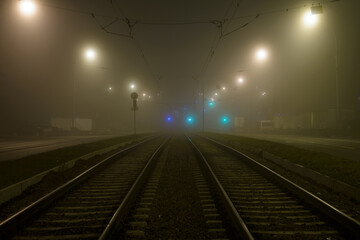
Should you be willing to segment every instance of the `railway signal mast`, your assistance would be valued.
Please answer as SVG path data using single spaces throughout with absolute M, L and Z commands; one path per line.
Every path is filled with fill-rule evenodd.
M 133 122 L 134 126 L 134 136 L 136 133 L 136 112 L 139 108 L 138 109 L 137 102 L 138 94 L 136 92 L 132 92 L 130 96 L 131 96 L 131 98 L 133 101 L 133 105 L 131 109 L 132 111 L 133 109 L 134 124 Z

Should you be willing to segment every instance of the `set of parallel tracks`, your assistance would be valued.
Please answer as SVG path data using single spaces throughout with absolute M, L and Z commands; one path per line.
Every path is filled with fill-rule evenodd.
M 223 199 L 228 200 L 228 211 L 232 217 L 234 224 L 241 239 L 324 239 L 328 240 L 341 239 L 360 239 L 360 223 L 312 194 L 240 152 L 214 140 L 196 137 L 196 142 L 198 146 L 189 138 L 208 171 L 208 175 L 218 186 L 219 191 L 222 191 Z
M 193 184 L 197 191 L 203 217 L 208 232 L 206 235 L 208 239 L 324 239 L 328 240 L 341 239 L 360 239 L 360 224 L 353 219 L 263 166 L 243 154 L 212 140 L 194 136 L 195 141 L 187 137 L 199 160 L 190 164 L 189 169 L 194 179 Z M 111 156 L 81 175 L 0 224 L 0 238 L 25 239 L 107 239 L 111 238 L 128 239 L 147 238 L 146 232 L 151 226 L 149 219 L 159 186 L 159 182 L 168 159 L 161 154 L 165 149 L 170 138 L 163 137 L 145 141 Z M 167 206 L 172 209 L 177 206 Z M 190 150 L 189 155 L 193 154 Z
M 133 185 L 135 181 L 139 183 L 139 176 L 145 176 L 147 171 L 150 171 L 151 164 L 165 146 L 164 137 L 160 139 L 148 139 L 124 150 L 118 152 L 107 158 L 74 179 L 52 192 L 18 213 L 14 215 L 0 224 L 0 238 L 5 239 L 9 238 L 14 239 L 97 239 L 100 237 L 106 237 L 114 214 L 118 214 L 120 206 L 129 200 L 129 192 L 134 190 Z M 141 147 L 141 151 L 135 151 Z

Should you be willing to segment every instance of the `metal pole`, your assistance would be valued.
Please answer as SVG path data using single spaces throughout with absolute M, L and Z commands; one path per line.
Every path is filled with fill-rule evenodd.
M 341 121 L 340 102 L 339 89 L 338 70 L 338 43 L 335 31 L 333 29 L 333 33 L 335 41 L 335 78 L 336 104 L 336 127 L 339 131 L 340 129 L 341 125 Z
M 133 115 L 134 113 L 134 133 L 136 136 L 136 114 L 135 112 L 138 108 L 136 102 L 137 100 L 136 99 L 138 98 L 138 94 L 136 92 L 132 92 L 134 93 L 130 93 L 132 94 L 130 95 L 132 100 L 133 100 L 133 106 L 132 108 L 134 112 Z
M 74 75 L 73 77 L 73 97 L 72 101 L 73 99 L 72 103 L 73 107 L 72 105 L 72 116 L 71 131 L 75 129 L 75 116 L 76 108 L 75 110 L 76 106 L 75 100 L 76 90 L 76 85 Z
M 134 106 L 134 135 L 136 135 L 136 110 Z
M 202 94 L 202 131 L 204 134 L 205 124 L 205 107 L 204 92 L 204 87 L 203 85 Z

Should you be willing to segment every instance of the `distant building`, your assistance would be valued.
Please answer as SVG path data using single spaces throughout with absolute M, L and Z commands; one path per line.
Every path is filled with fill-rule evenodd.
M 66 131 L 70 131 L 74 127 L 74 129 L 80 131 L 92 131 L 93 129 L 93 120 L 91 119 L 86 119 L 78 118 L 74 119 L 74 126 L 73 125 L 73 119 L 69 118 L 51 118 L 51 126 L 56 128 L 60 130 Z

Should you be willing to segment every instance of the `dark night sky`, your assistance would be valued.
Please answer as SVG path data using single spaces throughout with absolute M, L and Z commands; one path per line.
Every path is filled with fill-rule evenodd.
M 335 107 L 335 52 L 337 39 L 338 55 L 339 88 L 341 107 L 358 111 L 360 107 L 360 26 L 360 2 L 356 0 L 322 1 L 324 11 L 317 25 L 310 29 L 305 29 L 301 21 L 302 14 L 318 1 L 282 0 L 217 0 L 175 1 L 114 0 L 112 5 L 110 1 L 91 0 L 60 0 L 34 1 L 38 4 L 36 14 L 31 17 L 22 16 L 17 9 L 18 1 L 2 0 L 0 6 L 0 84 L 1 129 L 13 129 L 21 125 L 47 123 L 51 117 L 71 117 L 75 84 L 76 117 L 97 119 L 106 126 L 116 126 L 124 129 L 131 126 L 131 105 L 129 83 L 136 83 L 139 93 L 146 92 L 152 95 L 151 101 L 140 101 L 139 121 L 149 129 L 160 124 L 162 117 L 168 114 L 182 116 L 184 111 L 199 112 L 200 91 L 204 85 L 206 97 L 218 90 L 216 86 L 226 86 L 228 90 L 220 96 L 218 114 L 225 113 L 234 116 L 244 115 L 258 105 L 272 103 L 275 113 L 298 113 L 324 110 Z M 133 39 L 105 33 L 89 13 L 94 13 L 99 23 L 105 25 L 117 17 L 146 22 L 156 22 L 164 24 L 137 24 L 133 29 Z M 219 34 L 218 28 L 212 23 L 169 25 L 163 23 L 184 21 L 188 23 L 201 21 L 218 20 L 231 17 L 236 19 L 224 25 L 224 31 L 228 32 L 248 22 L 247 26 L 223 38 L 219 42 L 208 65 L 210 50 L 216 45 Z M 269 57 L 266 62 L 259 63 L 254 60 L 254 52 L 260 45 L 269 49 Z M 89 45 L 98 51 L 96 61 L 89 63 L 84 60 L 83 52 Z M 128 34 L 127 26 L 120 20 L 108 29 L 114 33 Z M 237 86 L 235 81 L 241 74 L 246 80 L 243 86 Z M 261 91 L 268 91 L 267 100 L 259 97 Z M 112 93 L 107 90 L 108 86 L 113 88 Z M 259 12 L 259 17 L 254 19 Z

